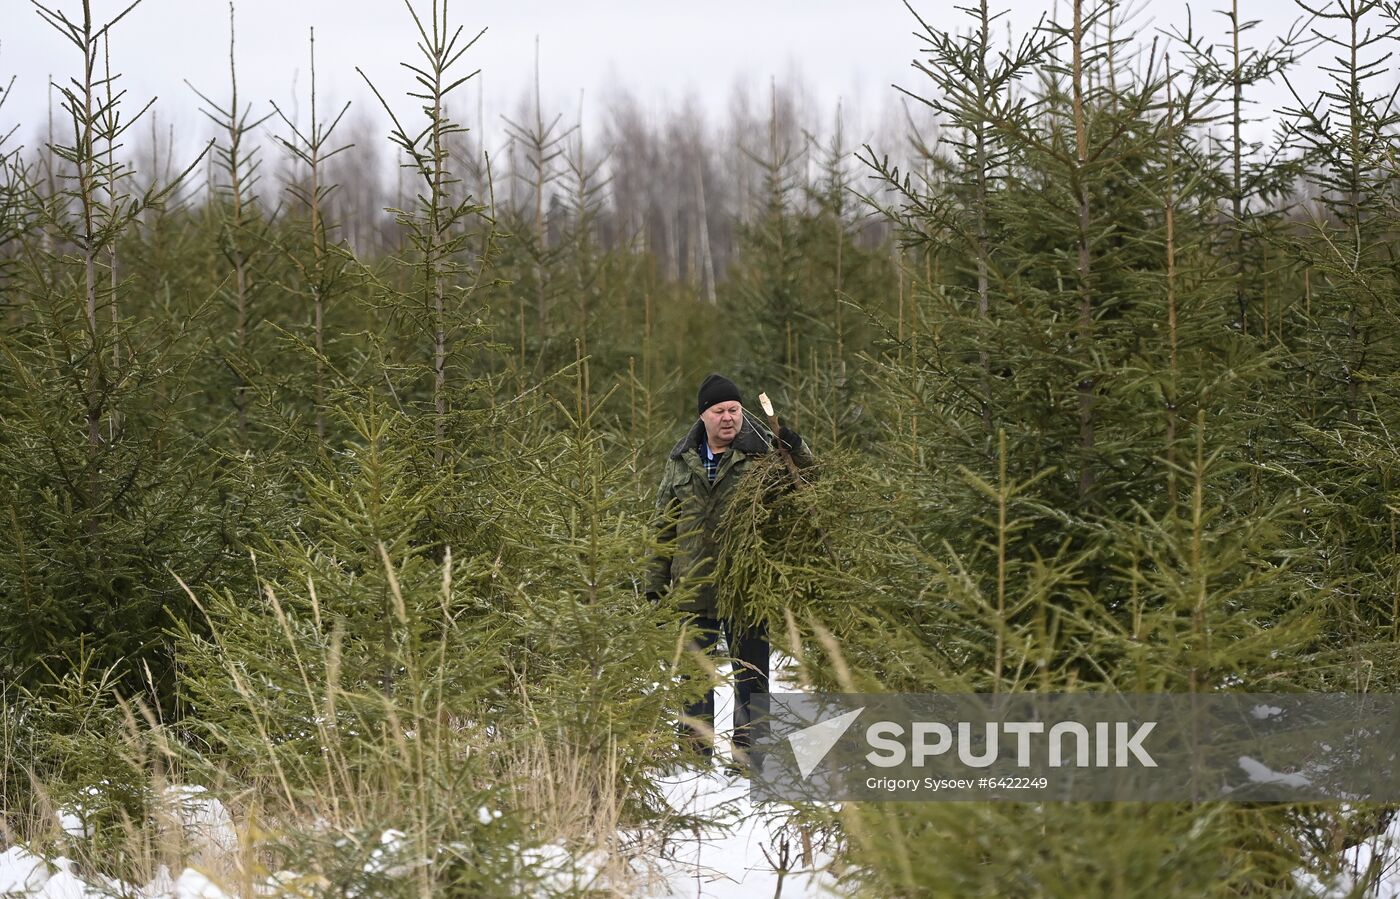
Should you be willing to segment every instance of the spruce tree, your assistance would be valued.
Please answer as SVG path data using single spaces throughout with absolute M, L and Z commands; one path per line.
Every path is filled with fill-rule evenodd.
M 305 180 L 293 180 L 286 187 L 306 215 L 305 228 L 308 246 L 290 252 L 291 261 L 299 274 L 300 292 L 310 299 L 310 347 L 314 355 L 314 391 L 312 399 L 316 436 L 323 440 L 326 435 L 325 408 L 328 399 L 327 310 L 344 288 L 350 259 L 344 243 L 335 239 L 339 224 L 329 218 L 332 197 L 338 185 L 328 180 L 327 163 L 338 155 L 352 148 L 352 144 L 335 146 L 330 140 L 349 108 L 348 102 L 329 120 L 318 119 L 314 27 L 310 33 L 310 121 L 304 131 L 273 104 L 273 108 L 291 134 L 278 139 L 293 159 L 304 167 Z
M 258 145 L 252 143 L 252 132 L 273 115 L 272 111 L 254 118 L 251 104 L 240 106 L 237 76 L 234 4 L 229 2 L 229 54 L 230 98 L 224 106 L 190 86 L 208 108 L 203 112 L 219 131 L 213 154 L 215 173 L 209 186 L 213 195 L 208 207 L 218 220 L 218 247 L 226 266 L 220 294 L 233 313 L 228 332 L 216 335 L 216 341 L 223 349 L 223 365 L 231 375 L 228 391 L 235 418 L 235 445 L 246 448 L 250 441 L 250 409 L 260 355 L 255 348 L 257 333 L 266 319 L 258 297 L 262 292 L 269 240 L 257 190 L 261 164 Z
M 47 149 L 64 164 L 55 174 L 57 194 L 31 204 L 35 217 L 10 284 L 22 303 L 18 323 L 5 340 L 0 410 L 7 423 L 0 438 L 0 466 L 6 485 L 4 550 L 0 550 L 0 594 L 7 606 L 0 629 L 1 664 L 7 684 L 33 684 L 64 675 L 80 663 L 94 670 L 116 668 L 116 683 L 129 695 L 154 692 L 168 704 L 174 657 L 165 629 L 193 612 L 166 569 L 167 565 L 208 576 L 231 573 L 224 528 L 226 481 L 182 419 L 191 402 L 187 377 L 192 358 L 186 333 L 165 331 L 157 321 L 115 311 L 133 298 L 126 279 L 112 270 L 118 244 L 148 208 L 160 204 L 180 180 L 134 192 L 133 170 L 113 150 L 140 116 L 124 116 L 121 92 L 103 64 L 111 31 L 135 6 L 103 24 L 84 3 L 79 17 L 36 3 L 37 12 L 81 55 L 77 75 L 58 87 L 72 140 Z
M 770 625 L 782 617 L 803 677 L 820 689 L 923 692 L 1211 691 L 1234 686 L 1316 689 L 1328 676 L 1299 669 L 1295 661 L 1310 654 L 1323 611 L 1293 540 L 1306 517 L 1299 496 L 1274 489 L 1252 437 L 1278 412 L 1267 401 L 1281 383 L 1273 354 L 1230 326 L 1235 268 L 1209 237 L 1216 210 L 1212 173 L 1188 139 L 1212 113 L 1206 74 L 1170 75 L 1159 55 L 1146 56 L 1132 77 L 1108 69 L 1130 55 L 1125 32 L 1098 40 L 1113 5 L 1075 2 L 1061 21 L 999 58 L 1010 73 L 1004 98 L 977 85 L 993 83 L 977 34 L 990 34 L 988 10 L 974 8 L 970 41 L 931 28 L 933 82 L 960 85 L 964 102 L 942 100 L 958 137 L 944 177 L 914 181 L 883 164 L 906 241 L 949 274 L 915 292 L 924 341 L 886 325 L 894 343 L 872 362 L 886 435 L 867 454 L 827 459 L 839 487 L 816 481 L 773 502 L 758 485 L 736 509 L 726 576 L 737 594 L 753 584 Z M 985 805 L 974 814 L 939 803 L 847 807 L 840 815 L 855 879 L 883 895 L 1037 894 L 1119 896 L 1124 890 L 1221 895 L 1285 887 L 1302 860 L 1296 820 L 1287 811 L 1162 805 L 1149 808 Z M 1191 858 L 1201 878 L 1152 866 L 1165 852 Z M 935 868 L 915 864 L 923 856 L 956 859 Z M 1029 831 L 1037 834 L 1035 851 L 1019 853 Z
M 507 132 L 512 142 L 511 198 L 521 189 L 526 202 L 508 204 L 512 255 L 523 254 L 515 267 L 510 265 L 511 260 L 502 259 L 503 269 L 520 268 L 511 287 L 517 303 L 521 368 L 529 366 L 539 374 L 556 370 L 572 353 L 572 347 L 553 338 L 558 316 L 552 308 L 576 290 L 563 267 L 564 248 L 556 236 L 560 207 L 556 185 L 567 175 L 562 163 L 569 137 L 576 129 L 561 127 L 562 113 L 546 118 L 542 99 L 537 39 L 532 102 L 524 121 L 506 120 Z M 533 334 L 537 343 L 533 359 L 527 360 L 527 335 Z M 515 166 L 517 150 L 523 158 L 523 166 Z M 533 305 L 533 315 L 526 315 L 529 305 Z
M 407 251 L 395 260 L 398 277 L 377 284 L 377 300 L 410 343 L 403 347 L 389 345 L 380 349 L 389 365 L 389 388 L 418 406 L 424 398 L 430 408 L 432 465 L 441 470 L 449 458 L 449 436 L 456 437 L 467 408 L 453 398 L 465 399 L 473 386 L 463 368 L 484 321 L 471 304 L 486 275 L 494 244 L 490 237 L 495 226 L 480 198 L 472 196 L 451 164 L 450 140 L 467 129 L 449 117 L 447 98 L 478 72 L 456 75 L 460 61 L 485 31 L 466 41 L 461 27 L 450 28 L 445 4 L 433 3 L 427 24 L 410 3 L 406 3 L 420 37 L 421 62 L 403 64 L 413 73 L 417 88 L 408 95 L 422 102 L 422 130 L 409 130 L 368 77 L 361 72 L 393 123 L 390 140 L 403 155 L 417 191 L 408 207 L 395 212 L 408 240 Z M 480 230 L 488 234 L 483 249 L 473 252 Z M 418 379 L 427 368 L 428 384 Z
M 744 147 L 744 152 L 761 171 L 762 191 L 751 219 L 740 231 L 740 245 L 743 262 L 735 277 L 737 288 L 731 310 L 747 335 L 741 355 L 730 363 L 745 383 L 768 384 L 799 369 L 807 335 L 812 332 L 811 318 L 805 311 L 802 234 L 799 228 L 801 191 L 800 175 L 804 147 L 796 146 L 779 117 L 791 114 L 789 109 L 780 110 L 776 86 L 771 88 L 766 142 L 761 147 Z
M 1397 271 L 1392 246 L 1396 230 L 1394 169 L 1396 110 L 1394 92 L 1384 82 L 1400 27 L 1396 9 L 1386 4 L 1347 1 L 1323 5 L 1299 4 L 1301 10 L 1319 18 L 1317 33 L 1331 61 L 1322 67 L 1329 81 L 1316 100 L 1298 96 L 1291 110 L 1295 145 L 1307 161 L 1307 182 L 1315 196 L 1292 235 L 1278 241 L 1302 269 L 1301 302 L 1292 302 L 1284 319 L 1291 390 L 1279 398 L 1282 426 L 1272 446 L 1281 489 L 1295 489 L 1308 498 L 1299 538 L 1329 547 L 1309 559 L 1317 582 L 1326 585 L 1332 611 L 1324 651 L 1342 666 L 1341 680 L 1354 690 L 1391 668 L 1375 661 L 1393 658 L 1396 568 L 1394 503 L 1386 500 L 1397 482 L 1396 449 L 1390 423 L 1396 420 L 1397 324 Z
M 0 131 L 0 308 L 3 312 L 6 328 L 18 319 L 19 307 L 10 294 L 10 281 L 17 266 L 16 243 L 32 226 L 34 193 L 28 184 L 29 168 L 21 157 L 22 148 L 13 141 L 14 135 L 19 126 L 15 125 Z M 12 76 L 0 91 L 0 112 L 12 94 L 18 76 Z M 0 129 L 4 129 L 4 124 L 0 121 Z

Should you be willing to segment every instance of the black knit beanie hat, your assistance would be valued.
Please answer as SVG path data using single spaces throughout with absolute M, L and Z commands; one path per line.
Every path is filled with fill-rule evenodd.
M 710 374 L 701 384 L 698 394 L 698 412 L 702 413 L 711 406 L 717 403 L 728 401 L 735 401 L 743 403 L 738 388 L 733 382 L 719 374 Z

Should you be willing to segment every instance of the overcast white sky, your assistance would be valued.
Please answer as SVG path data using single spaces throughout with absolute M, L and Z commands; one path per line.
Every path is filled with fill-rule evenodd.
M 472 34 L 489 29 L 463 62 L 482 71 L 488 128 L 509 109 L 529 84 L 538 35 L 545 100 L 573 120 L 583 90 L 586 115 L 596 115 L 610 86 L 624 86 L 653 108 L 678 104 L 690 93 L 712 114 L 723 112 L 734 89 L 751 92 L 756 104 L 766 103 L 768 78 L 800 75 L 811 89 L 810 103 L 818 110 L 831 110 L 839 96 L 856 130 L 871 128 L 895 97 L 891 82 L 917 87 L 921 81 L 909 66 L 920 45 L 912 33 L 917 23 L 899 0 L 713 0 L 702 4 L 665 0 L 512 0 L 494 3 L 457 1 L 450 6 L 452 18 Z M 353 100 L 358 110 L 384 122 L 353 69 L 359 64 L 401 109 L 412 110 L 402 93 L 408 83 L 397 61 L 413 57 L 416 34 L 402 0 L 237 0 L 237 54 L 241 97 L 262 112 L 270 101 L 306 112 L 308 27 L 315 25 L 321 103 Z M 146 0 L 113 30 L 113 69 L 122 73 L 130 110 L 155 95 L 163 122 L 173 122 L 190 137 L 205 129 L 186 79 L 217 100 L 228 97 L 228 5 L 226 0 Z M 17 74 L 13 96 L 0 112 L 0 132 L 20 123 L 20 139 L 31 144 L 47 116 L 46 80 L 76 72 L 80 56 L 38 17 L 29 0 L 0 0 L 0 83 Z M 1299 15 L 1290 0 L 1241 0 L 1243 17 L 1262 19 L 1254 44 L 1283 31 Z M 1184 22 L 1186 2 L 1145 3 L 1137 22 L 1145 33 Z M 1014 30 L 1028 28 L 1053 0 L 1001 0 Z M 916 9 L 933 23 L 963 26 L 951 0 L 915 0 Z M 1212 11 L 1228 6 L 1229 0 L 1191 2 L 1198 26 L 1220 32 L 1225 19 Z M 131 0 L 93 0 L 94 15 L 106 19 Z M 461 98 L 469 125 L 476 122 L 476 87 Z M 73 16 L 82 14 L 79 0 L 48 0 Z M 1284 103 L 1282 89 L 1267 96 L 1262 106 Z M 425 16 L 431 0 L 414 0 Z

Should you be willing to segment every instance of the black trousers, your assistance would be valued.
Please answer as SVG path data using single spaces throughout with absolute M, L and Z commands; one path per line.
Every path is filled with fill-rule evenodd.
M 770 648 L 765 628 L 761 625 L 740 628 L 732 621 L 698 616 L 689 620 L 693 635 L 691 648 L 712 654 L 722 634 L 733 662 L 735 695 L 733 744 L 740 749 L 749 749 L 753 743 L 750 728 L 752 696 L 756 693 L 767 693 L 769 689 L 769 664 Z M 714 690 L 712 686 L 702 698 L 686 709 L 686 715 L 713 728 L 715 707 Z M 679 729 L 683 738 L 689 738 L 697 750 L 706 755 L 713 755 L 713 743 L 694 728 L 682 722 Z

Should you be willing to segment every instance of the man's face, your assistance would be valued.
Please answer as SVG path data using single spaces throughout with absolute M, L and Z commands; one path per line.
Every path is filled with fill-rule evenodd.
M 742 405 L 737 401 L 724 401 L 708 407 L 701 415 L 706 431 L 708 442 L 711 448 L 717 450 L 727 448 L 736 437 L 742 425 Z

